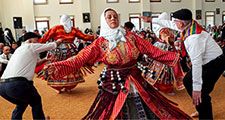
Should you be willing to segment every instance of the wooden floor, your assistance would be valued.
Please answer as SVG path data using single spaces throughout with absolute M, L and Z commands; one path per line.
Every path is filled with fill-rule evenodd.
M 94 99 L 98 91 L 96 82 L 101 71 L 103 67 L 103 65 L 101 65 L 95 70 L 95 74 L 92 74 L 85 77 L 86 81 L 86 82 L 78 85 L 71 93 L 67 93 L 57 94 L 53 89 L 46 85 L 46 81 L 41 80 L 37 78 L 35 78 L 35 85 L 39 92 L 42 97 L 43 108 L 46 115 L 46 116 L 50 116 L 51 119 L 60 120 L 75 120 L 80 119 L 86 114 Z M 214 117 L 216 119 L 225 119 L 225 83 L 225 78 L 221 77 L 216 86 L 212 94 L 212 98 Z M 165 95 L 167 97 L 171 100 L 179 104 L 179 106 L 178 107 L 187 113 L 190 114 L 195 111 L 195 110 L 192 104 L 191 99 L 187 94 L 185 90 L 181 91 L 178 91 L 175 96 L 171 96 Z M 4 120 L 12 118 L 11 117 L 11 113 L 13 110 L 15 106 L 7 101 L 0 97 L 0 120 Z M 28 107 L 24 114 L 23 118 L 28 120 L 32 119 L 31 107 Z

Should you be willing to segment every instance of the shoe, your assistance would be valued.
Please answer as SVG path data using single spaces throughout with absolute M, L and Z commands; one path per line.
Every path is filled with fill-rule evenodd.
M 176 82 L 177 90 L 181 90 L 185 89 L 185 85 L 184 87 L 183 82 L 179 81 Z
M 182 85 L 177 86 L 177 90 L 180 90 L 178 91 L 183 90 L 185 89 L 185 87 L 182 83 Z
M 199 115 L 197 111 L 196 111 L 189 116 L 193 117 L 198 117 Z

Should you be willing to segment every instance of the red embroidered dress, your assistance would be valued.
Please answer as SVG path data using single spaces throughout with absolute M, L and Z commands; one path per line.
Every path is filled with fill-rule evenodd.
M 177 65 L 172 67 L 170 66 L 168 66 L 156 60 L 151 59 L 153 58 L 148 58 L 145 54 L 142 59 L 139 63 L 145 66 L 149 69 L 148 71 L 142 74 L 145 79 L 158 90 L 163 92 L 166 93 L 173 93 L 175 87 L 176 88 L 177 87 L 178 91 L 182 86 L 183 88 L 185 87 L 181 84 L 178 83 L 182 83 L 184 75 L 184 73 L 179 63 L 175 64 Z M 160 40 L 159 38 L 153 45 L 165 51 L 172 51 L 177 52 L 177 51 L 173 43 L 174 41 L 174 33 L 168 28 L 162 28 L 159 33 Z M 169 38 L 171 40 L 167 42 L 166 42 L 165 38 Z M 161 36 L 165 36 L 166 37 L 161 37 Z
M 172 52 L 165 52 L 153 46 L 147 41 L 143 40 L 140 37 L 130 32 L 126 34 L 126 42 L 118 42 L 117 47 L 110 51 L 108 47 L 108 40 L 101 37 L 96 40 L 90 45 L 85 48 L 81 51 L 75 56 L 66 60 L 50 64 L 55 68 L 54 73 L 50 75 L 55 79 L 61 79 L 66 75 L 77 70 L 86 64 L 92 64 L 98 61 L 103 62 L 106 66 L 101 75 L 99 76 L 102 77 L 98 80 L 99 88 L 99 92 L 95 100 L 86 116 L 82 119 L 149 119 L 153 118 L 168 119 L 191 119 L 190 117 L 172 104 L 172 102 L 167 99 L 163 96 L 157 91 L 149 84 L 145 81 L 141 75 L 141 71 L 136 66 L 138 56 L 141 54 L 146 54 L 150 57 L 168 65 L 171 66 L 175 65 L 179 58 L 179 56 Z M 136 110 L 133 113 L 132 110 Z
M 78 54 L 77 49 L 74 43 L 73 42 L 75 38 L 76 37 L 80 39 L 93 41 L 94 40 L 94 36 L 88 35 L 83 34 L 81 31 L 76 29 L 72 27 L 72 29 L 70 33 L 66 33 L 64 29 L 63 25 L 58 25 L 56 26 L 55 26 L 46 32 L 44 36 L 39 40 L 39 42 L 44 43 L 48 41 L 53 41 L 59 39 L 63 39 L 63 43 L 60 44 L 56 49 L 49 52 L 47 57 L 52 59 L 51 63 L 52 62 L 64 60 L 72 56 Z M 83 74 L 82 74 L 80 70 L 77 70 L 77 71 L 70 74 L 59 80 L 49 79 L 47 80 L 47 84 L 51 86 L 53 88 L 57 90 L 61 90 L 61 89 L 65 88 L 68 90 L 70 90 L 74 88 L 79 83 L 84 82 Z

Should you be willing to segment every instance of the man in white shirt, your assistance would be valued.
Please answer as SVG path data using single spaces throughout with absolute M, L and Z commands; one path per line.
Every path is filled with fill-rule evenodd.
M 11 103 L 16 104 L 16 108 L 14 110 L 12 114 L 12 119 L 22 119 L 22 116 L 28 105 L 32 106 L 32 111 L 33 119 L 45 119 L 45 116 L 42 107 L 41 97 L 34 86 L 33 85 L 34 70 L 35 70 L 36 63 L 38 63 L 39 57 L 39 53 L 49 50 L 54 49 L 61 43 L 61 40 L 57 40 L 56 42 L 52 42 L 47 44 L 43 44 L 37 43 L 39 36 L 34 33 L 30 32 L 29 32 L 24 35 L 24 39 L 26 40 L 14 53 L 11 57 L 5 70 L 1 78 L 0 83 L 0 95 Z
M 199 113 L 199 119 L 213 119 L 212 108 L 211 98 L 209 94 L 213 91 L 215 84 L 223 72 L 225 68 L 225 56 L 222 50 L 219 46 L 207 32 L 194 20 L 192 18 L 192 12 L 187 9 L 181 9 L 176 11 L 172 15 L 174 21 L 165 20 L 161 20 L 155 19 L 153 20 L 149 17 L 142 17 L 145 22 L 150 22 L 154 23 L 171 28 L 171 29 L 178 30 L 181 34 L 181 38 L 184 42 L 185 47 L 187 52 L 190 57 L 192 64 L 191 70 L 187 73 L 184 79 L 184 84 L 189 94 L 193 98 L 193 103 L 196 107 L 196 108 Z

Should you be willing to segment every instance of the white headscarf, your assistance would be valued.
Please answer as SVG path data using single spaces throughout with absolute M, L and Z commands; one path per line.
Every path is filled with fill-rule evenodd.
M 70 33 L 72 29 L 72 23 L 70 17 L 67 15 L 62 15 L 60 19 L 60 24 L 63 25 L 64 29 L 66 33 Z
M 100 19 L 101 25 L 100 32 L 100 36 L 104 37 L 107 41 L 108 39 L 109 45 L 109 47 L 110 51 L 114 49 L 117 45 L 118 43 L 122 41 L 122 42 L 126 42 L 125 35 L 125 31 L 121 26 L 117 26 L 119 27 L 113 29 L 109 27 L 109 26 L 106 22 L 105 15 L 105 11 L 109 9 L 115 10 L 111 8 L 106 8 L 108 9 L 105 9 L 101 15 L 101 21 Z
M 153 30 L 157 37 L 159 37 L 159 33 L 162 28 L 166 28 L 157 24 L 153 24 Z M 168 13 L 164 12 L 162 13 L 158 16 L 159 21 L 160 20 L 170 20 L 170 15 Z

